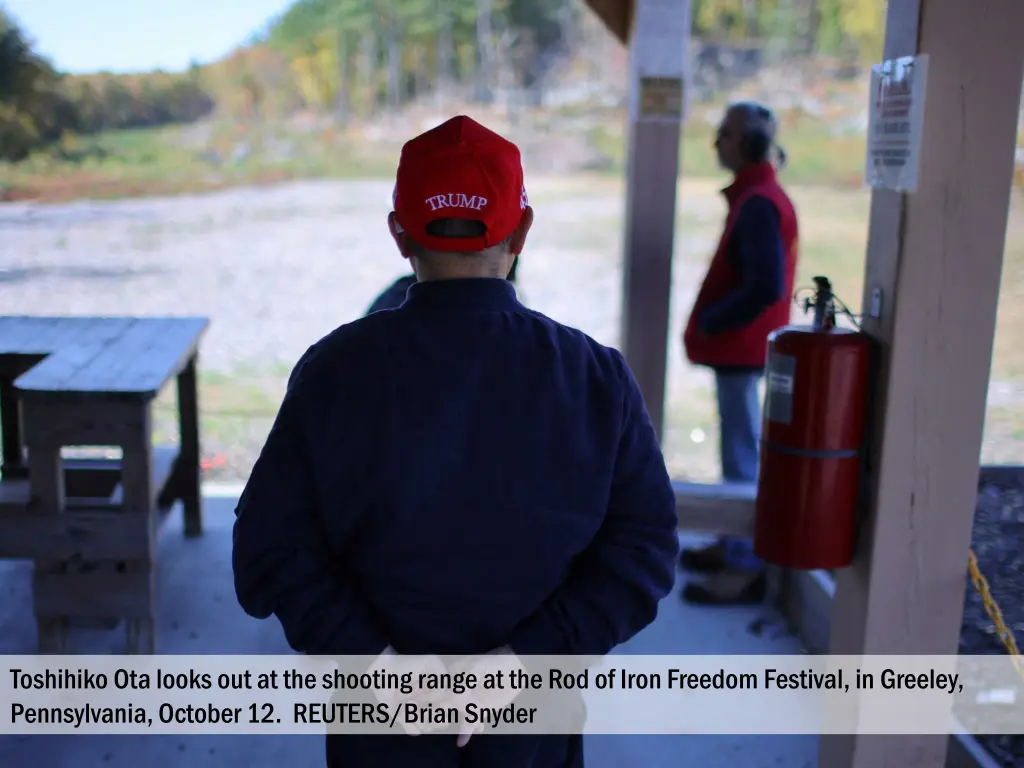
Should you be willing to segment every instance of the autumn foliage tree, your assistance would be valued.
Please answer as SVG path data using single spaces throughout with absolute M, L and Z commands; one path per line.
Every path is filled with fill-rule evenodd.
M 48 62 L 33 53 L 27 40 L 16 24 L 0 9 L 0 158 L 18 160 L 24 157 L 37 145 L 55 140 L 74 119 L 74 104 L 60 89 L 60 78 Z
M 11 17 L 0 9 L 0 160 L 20 161 L 36 148 L 56 141 L 68 133 L 93 133 L 105 130 L 146 127 L 193 121 L 210 113 L 215 107 L 214 99 L 205 91 L 198 68 L 182 74 L 158 72 L 132 76 L 98 75 L 71 77 L 59 74 L 48 61 L 34 53 L 27 37 Z
M 694 34 L 703 38 L 763 41 L 767 39 L 784 42 L 791 51 L 829 55 L 852 55 L 865 61 L 873 61 L 880 55 L 884 39 L 886 0 L 694 0 Z
M 487 99 L 496 87 L 525 89 L 535 96 L 576 47 L 584 8 L 582 0 L 297 0 L 247 45 L 216 62 L 177 73 L 156 72 L 130 76 L 105 73 L 65 78 L 37 54 L 16 24 L 0 10 L 0 159 L 17 160 L 69 132 L 86 133 L 189 122 L 215 113 L 245 122 L 278 118 L 302 109 L 332 115 L 341 123 L 353 116 L 371 118 L 380 110 L 458 89 L 477 99 Z M 828 56 L 865 62 L 881 56 L 886 0 L 693 0 L 693 36 L 708 43 L 782 49 L 793 55 Z

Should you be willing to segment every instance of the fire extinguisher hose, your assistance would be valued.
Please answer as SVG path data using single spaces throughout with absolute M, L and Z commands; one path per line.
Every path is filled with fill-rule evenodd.
M 834 293 L 831 282 L 828 277 L 822 276 L 813 277 L 814 287 L 805 287 L 796 291 L 793 298 L 794 304 L 805 312 L 813 313 L 812 326 L 818 330 L 829 330 L 835 326 L 837 314 L 846 316 L 856 328 L 860 330 L 860 315 L 853 313 L 845 303 Z

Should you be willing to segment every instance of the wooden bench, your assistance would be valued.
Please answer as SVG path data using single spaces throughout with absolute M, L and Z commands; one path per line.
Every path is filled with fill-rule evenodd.
M 160 524 L 176 500 L 183 504 L 185 536 L 201 536 L 200 460 L 196 366 L 198 345 L 210 322 L 204 318 L 162 318 L 0 317 L 0 415 L 3 457 L 0 478 L 0 558 L 34 560 L 34 604 L 41 653 L 65 652 L 71 623 L 110 626 L 125 621 L 128 653 L 155 653 L 156 539 Z M 151 403 L 175 377 L 177 386 L 180 445 L 173 448 L 153 448 Z M 108 449 L 90 457 L 88 447 Z M 78 450 L 79 458 L 68 456 L 68 449 Z
M 756 495 L 756 486 L 752 484 L 708 484 L 673 481 L 673 486 L 676 496 L 678 528 L 683 531 L 721 536 L 734 536 L 752 538 L 754 531 L 754 511 Z

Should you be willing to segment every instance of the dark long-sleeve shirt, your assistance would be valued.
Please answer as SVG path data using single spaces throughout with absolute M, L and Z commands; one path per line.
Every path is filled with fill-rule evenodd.
M 706 308 L 700 317 L 701 328 L 708 336 L 747 325 L 783 296 L 785 281 L 785 253 L 780 232 L 779 215 L 773 203 L 765 197 L 752 197 L 743 203 L 739 211 L 726 247 L 728 257 L 740 276 L 740 280 L 735 289 L 719 301 Z
M 662 455 L 636 383 L 620 353 L 522 306 L 506 280 L 477 279 L 416 283 L 400 309 L 377 313 L 340 327 L 310 348 L 293 372 L 282 406 L 239 502 L 234 532 L 233 564 L 237 597 L 247 613 L 260 619 L 276 614 L 293 649 L 310 654 L 376 654 L 390 644 L 400 653 L 479 654 L 507 644 L 519 654 L 605 654 L 649 624 L 672 585 L 677 550 L 675 500 Z

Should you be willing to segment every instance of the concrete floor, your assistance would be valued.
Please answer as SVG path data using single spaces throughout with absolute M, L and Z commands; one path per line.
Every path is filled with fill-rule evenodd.
M 161 607 L 158 631 L 158 651 L 169 654 L 291 654 L 276 620 L 257 621 L 247 617 L 235 603 L 230 570 L 230 531 L 234 498 L 222 497 L 205 500 L 206 534 L 202 539 L 185 541 L 176 516 L 161 534 Z M 17 737 L 0 735 L 0 768 L 279 768 L 310 768 L 323 765 L 323 740 L 318 737 L 235 737 L 119 736 Z M 587 768 L 814 768 L 818 738 L 782 736 L 714 737 L 587 736 Z M 657 621 L 619 650 L 638 654 L 799 654 L 799 644 L 792 636 L 768 639 L 751 635 L 746 629 L 758 609 L 700 609 L 687 607 L 673 593 L 663 602 Z M 35 629 L 31 607 L 30 566 L 26 563 L 0 563 L 0 654 L 23 654 L 35 651 Z M 120 652 L 123 630 L 107 633 L 80 631 L 72 635 L 72 651 L 78 653 Z

